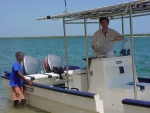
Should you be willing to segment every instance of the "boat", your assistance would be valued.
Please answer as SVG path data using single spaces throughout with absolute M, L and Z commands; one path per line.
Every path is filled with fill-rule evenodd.
M 82 11 L 69 13 L 67 12 L 63 14 L 49 16 L 36 19 L 39 20 L 53 20 L 62 19 L 63 21 L 64 38 L 65 46 L 66 67 L 64 69 L 62 66 L 62 62 L 61 57 L 52 54 L 48 54 L 43 60 L 43 64 L 44 72 L 36 74 L 39 66 L 39 60 L 30 56 L 26 56 L 24 59 L 24 69 L 26 73 L 26 78 L 33 81 L 33 86 L 30 86 L 25 83 L 24 82 L 25 94 L 28 100 L 26 104 L 54 113 L 150 113 L 150 78 L 145 78 L 137 77 L 136 69 L 134 61 L 134 50 L 132 18 L 150 15 L 150 0 L 140 0 L 136 1 L 130 2 L 120 4 Z M 113 57 L 104 57 L 100 55 L 96 57 L 95 56 L 89 57 L 88 54 L 88 43 L 87 28 L 87 24 L 92 24 L 98 23 L 98 19 L 103 16 L 107 17 L 111 20 L 116 19 L 121 19 L 122 25 L 122 35 L 124 35 L 124 19 L 127 18 L 129 19 L 130 31 L 130 38 L 131 48 L 121 50 L 121 55 L 117 55 Z M 66 24 L 84 24 L 85 37 L 86 41 L 86 54 L 84 59 L 86 62 L 86 68 L 81 68 L 77 66 L 69 66 L 68 62 L 68 58 L 66 42 Z M 9 79 L 10 73 L 6 72 L 1 76 L 3 84 L 6 88 L 7 93 L 10 100 L 11 98 L 11 88 L 9 85 Z M 32 67 L 36 67 L 33 70 Z

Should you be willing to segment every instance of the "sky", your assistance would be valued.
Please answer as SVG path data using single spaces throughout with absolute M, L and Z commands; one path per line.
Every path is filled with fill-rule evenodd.
M 65 5 L 64 0 L 0 0 L 0 37 L 28 37 L 33 36 L 37 37 L 42 36 L 63 36 L 63 27 L 62 20 L 55 20 L 57 21 L 49 20 L 37 21 L 36 19 L 40 17 L 45 17 L 49 15 L 54 15 L 63 14 L 65 9 Z M 67 12 L 73 12 L 86 10 L 101 7 L 113 5 L 120 3 L 130 2 L 134 0 L 66 0 L 67 8 Z M 140 33 L 150 33 L 150 25 L 148 25 L 149 19 L 150 21 L 150 16 L 147 16 L 143 17 L 133 18 L 133 33 L 137 34 Z M 66 28 L 66 34 L 70 36 L 79 35 L 84 35 L 84 26 L 82 25 L 67 25 Z M 121 33 L 121 20 L 111 20 L 110 23 L 109 27 L 114 29 Z M 94 24 L 95 25 L 88 25 L 87 34 L 89 35 L 93 35 L 96 30 L 98 29 L 98 25 Z M 129 34 L 130 29 L 129 28 L 129 19 L 125 19 L 125 34 Z

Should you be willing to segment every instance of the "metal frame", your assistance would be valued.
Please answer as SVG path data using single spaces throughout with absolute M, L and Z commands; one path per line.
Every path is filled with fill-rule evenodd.
M 130 38 L 132 54 L 132 64 L 133 74 L 134 88 L 134 92 L 135 100 L 137 97 L 136 80 L 136 78 L 134 66 L 134 51 L 133 38 L 132 17 L 144 16 L 145 15 L 150 15 L 150 0 L 137 0 L 139 1 L 130 2 L 122 4 L 115 5 L 113 6 L 109 6 L 101 8 L 91 9 L 93 10 L 87 10 L 79 12 L 67 13 L 59 15 L 49 16 L 43 18 L 39 18 L 36 20 L 43 20 L 50 19 L 54 20 L 59 19 L 63 19 L 64 38 L 65 52 L 67 69 L 67 76 L 68 74 L 68 57 L 67 52 L 66 35 L 66 30 L 65 25 L 68 24 L 84 24 L 84 29 L 86 41 L 86 44 L 88 44 L 87 41 L 87 24 L 99 23 L 97 22 L 89 22 L 86 20 L 96 20 L 103 16 L 107 17 L 110 19 L 122 19 L 122 33 L 124 36 L 124 28 L 123 19 L 125 18 L 129 18 L 130 22 Z M 88 45 L 86 45 L 86 61 L 88 77 L 87 79 L 88 83 L 88 89 L 89 87 L 89 77 L 88 60 Z M 74 22 L 78 20 L 85 20 L 82 22 Z M 68 75 L 67 78 L 67 84 L 69 87 L 68 80 Z
M 134 15 L 139 14 L 138 16 L 141 16 L 139 15 L 150 13 L 150 0 L 137 0 L 139 1 L 130 2 L 116 5 L 110 6 L 99 8 L 88 10 L 78 12 L 64 13 L 64 14 L 48 16 L 43 18 L 38 18 L 37 20 L 53 19 L 57 20 L 56 19 L 66 18 L 66 21 L 73 21 L 77 20 L 84 19 L 84 16 L 86 16 L 86 19 L 91 19 L 89 20 L 98 19 L 100 17 L 105 16 L 106 18 L 106 16 L 110 18 L 111 20 L 111 18 L 120 17 L 121 19 L 121 15 L 124 15 L 125 16 L 130 14 L 130 10 L 129 9 L 131 8 L 129 8 L 131 5 L 132 13 L 133 17 Z

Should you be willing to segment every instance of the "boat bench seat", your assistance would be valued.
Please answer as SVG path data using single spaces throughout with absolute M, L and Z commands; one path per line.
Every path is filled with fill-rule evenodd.
M 59 76 L 60 75 L 55 73 L 51 72 L 53 73 L 48 73 L 38 74 L 26 75 L 25 78 L 31 80 L 43 79 L 48 78 L 58 78 Z

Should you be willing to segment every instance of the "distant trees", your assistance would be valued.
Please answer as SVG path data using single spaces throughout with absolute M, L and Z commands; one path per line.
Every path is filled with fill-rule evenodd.
M 143 33 L 141 34 L 133 34 L 133 36 L 150 36 L 150 33 L 145 34 Z M 125 36 L 130 36 L 130 34 L 125 34 Z

